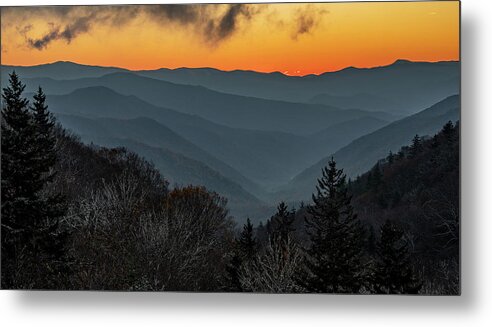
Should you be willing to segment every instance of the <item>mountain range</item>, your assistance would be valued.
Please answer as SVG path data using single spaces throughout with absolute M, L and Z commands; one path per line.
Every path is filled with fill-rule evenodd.
M 49 107 L 63 126 L 81 137 L 84 142 L 111 147 L 122 146 L 141 155 L 153 163 L 173 185 L 202 185 L 228 198 L 232 214 L 239 220 L 249 217 L 255 220 L 267 217 L 272 213 L 277 201 L 299 202 L 310 198 L 322 168 L 332 156 L 351 178 L 370 170 L 378 159 L 408 143 L 415 134 L 431 135 L 439 130 L 445 122 L 459 120 L 459 62 L 426 63 L 398 61 L 391 65 L 368 69 L 348 68 L 338 72 L 296 77 L 281 74 L 244 71 L 225 72 L 206 68 L 161 69 L 150 71 L 131 71 L 119 68 L 87 66 L 66 62 L 28 67 L 1 66 L 1 82 L 4 87 L 10 71 L 15 70 L 26 84 L 28 96 L 41 85 L 47 94 Z
M 405 60 L 398 60 L 393 63 L 385 66 L 370 68 L 359 68 L 351 67 L 333 72 L 327 72 L 319 75 L 295 76 L 288 76 L 279 72 L 267 73 L 240 70 L 230 71 L 222 71 L 210 68 L 194 68 L 162 69 L 139 71 L 133 71 L 134 74 L 183 85 L 202 86 L 218 92 L 259 98 L 292 102 L 327 104 L 344 108 L 356 108 L 374 111 L 385 111 L 397 115 L 406 115 L 415 113 L 421 108 L 428 107 L 449 95 L 459 93 L 460 83 L 460 63 L 455 61 L 437 62 L 413 62 Z M 23 78 L 33 78 L 46 77 L 60 80 L 98 77 L 117 72 L 130 72 L 129 70 L 112 67 L 98 67 L 82 65 L 69 62 L 57 62 L 50 64 L 28 67 L 2 66 L 2 79 L 7 73 L 15 69 Z

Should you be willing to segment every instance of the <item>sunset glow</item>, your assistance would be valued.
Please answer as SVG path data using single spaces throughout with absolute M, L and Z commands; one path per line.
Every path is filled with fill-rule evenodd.
M 74 7 L 70 10 L 60 7 L 2 8 L 2 64 L 15 65 L 35 65 L 63 60 L 92 65 L 125 67 L 131 70 L 188 67 L 211 67 L 223 70 L 239 69 L 266 72 L 279 71 L 288 75 L 317 74 L 341 69 L 349 66 L 368 67 L 387 65 L 398 59 L 417 61 L 436 61 L 459 60 L 459 1 L 436 1 L 430 2 L 287 4 L 250 5 L 232 10 L 229 5 L 206 5 L 197 10 L 166 10 L 160 15 L 141 6 L 125 7 Z

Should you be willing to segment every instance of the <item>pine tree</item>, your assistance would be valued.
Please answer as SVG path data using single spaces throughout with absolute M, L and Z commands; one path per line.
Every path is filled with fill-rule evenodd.
M 226 268 L 226 278 L 229 291 L 234 291 L 239 292 L 244 291 L 240 281 L 241 269 L 246 265 L 251 264 L 254 260 L 257 253 L 257 243 L 254 234 L 254 229 L 249 218 L 248 217 L 246 224 L 244 224 L 243 229 L 235 243 L 235 249 L 232 254 L 232 258 Z
M 2 96 L 3 100 L 1 130 L 2 159 L 1 163 L 2 177 L 1 181 L 2 245 L 2 288 L 8 288 L 19 287 L 20 280 L 18 268 L 18 264 L 21 260 L 20 256 L 24 249 L 32 238 L 32 226 L 40 206 L 37 195 L 42 185 L 39 181 L 40 177 L 39 172 L 35 170 L 36 152 L 33 146 L 35 139 L 35 129 L 28 105 L 28 100 L 22 96 L 25 87 L 14 72 L 10 75 L 9 86 L 3 89 Z
M 29 110 L 29 101 L 22 96 L 25 87 L 14 72 L 10 75 L 9 86 L 3 89 L 3 100 L 1 127 L 2 160 L 1 165 L 2 177 L 1 181 L 2 189 L 2 288 L 53 288 L 55 283 L 59 283 L 61 279 L 60 259 L 63 255 L 63 246 L 64 236 L 58 232 L 57 218 L 63 213 L 59 197 L 43 197 L 42 192 L 47 182 L 47 173 L 56 160 L 49 158 L 55 155 L 54 149 L 49 146 L 45 148 L 47 144 L 40 136 L 41 127 L 33 111 Z M 36 96 L 34 107 L 44 106 L 44 99 Z M 49 125 L 44 130 L 49 132 Z
M 352 198 L 347 193 L 345 177 L 342 170 L 337 169 L 333 157 L 328 166 L 323 169 L 322 178 L 318 180 L 317 193 L 312 196 L 314 204 L 308 208 L 309 215 L 306 219 L 306 226 L 310 241 L 310 246 L 307 250 L 308 257 L 306 261 L 307 275 L 303 284 L 306 289 L 311 292 L 332 293 L 357 293 L 361 288 L 363 281 L 363 274 L 364 266 L 362 262 L 362 249 L 365 242 L 363 229 L 350 203 Z
M 416 157 L 423 149 L 422 140 L 418 134 L 417 135 L 416 134 L 412 140 L 412 143 L 410 147 L 410 157 Z
M 277 207 L 277 213 L 272 217 L 272 221 L 275 229 L 273 233 L 273 238 L 279 238 L 282 242 L 286 243 L 291 233 L 295 230 L 292 225 L 293 225 L 295 212 L 289 212 L 288 207 L 284 202 L 280 202 L 280 203 Z
M 418 282 L 412 270 L 409 258 L 408 248 L 406 243 L 403 238 L 403 231 L 390 221 L 388 219 L 381 228 L 381 238 L 377 245 L 377 257 L 374 276 L 374 288 L 377 294 L 417 294 L 421 286 Z
M 243 258 L 247 261 L 253 259 L 256 254 L 257 250 L 257 244 L 256 240 L 254 236 L 254 232 L 253 225 L 248 217 L 246 224 L 244 225 L 238 241 L 238 246 Z
M 455 133 L 454 125 L 453 125 L 452 121 L 448 121 L 443 127 L 441 131 L 442 134 L 447 138 L 448 138 L 452 137 Z
M 31 109 L 36 129 L 36 146 L 39 151 L 38 158 L 39 160 L 38 165 L 38 169 L 46 174 L 55 163 L 56 161 L 56 139 L 54 133 L 55 120 L 51 113 L 48 111 L 48 107 L 46 104 L 46 97 L 40 86 L 37 92 L 33 97 L 34 100 L 32 104 Z M 47 176 L 46 180 L 51 180 L 52 176 Z
M 49 265 L 50 275 L 55 275 L 58 280 L 62 279 L 62 276 L 68 273 L 68 259 L 65 252 L 65 245 L 69 234 L 59 228 L 59 220 L 64 214 L 66 210 L 64 197 L 60 194 L 50 194 L 46 193 L 40 194 L 40 199 L 43 204 L 42 209 L 39 214 L 42 220 L 37 222 L 37 236 L 41 243 L 39 251 L 43 254 L 42 264 Z M 40 180 L 44 187 L 53 180 L 54 176 L 53 168 L 57 161 L 55 127 L 55 118 L 48 110 L 46 102 L 46 97 L 40 86 L 37 92 L 33 97 L 33 101 L 31 109 L 36 131 L 35 148 L 37 152 L 37 170 L 41 174 Z

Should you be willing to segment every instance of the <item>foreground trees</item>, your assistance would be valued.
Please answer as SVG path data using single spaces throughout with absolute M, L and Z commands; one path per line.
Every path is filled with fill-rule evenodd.
M 54 132 L 54 122 L 45 105 L 45 97 L 41 89 L 35 94 L 33 106 L 29 106 L 29 101 L 22 96 L 25 87 L 20 81 L 14 72 L 10 77 L 10 85 L 2 90 L 3 102 L 1 124 L 2 159 L 1 163 L 2 175 L 2 288 L 47 288 L 62 287 L 68 268 L 64 249 L 67 234 L 59 228 L 59 219 L 64 213 L 64 199 L 58 194 L 50 194 L 43 191 L 53 178 L 52 169 L 55 163 L 56 155 Z

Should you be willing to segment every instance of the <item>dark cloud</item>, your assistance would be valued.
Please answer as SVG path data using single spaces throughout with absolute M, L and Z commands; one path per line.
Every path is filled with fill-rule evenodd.
M 236 31 L 241 20 L 247 21 L 260 11 L 253 6 L 248 4 L 229 4 L 227 5 L 168 5 L 146 6 L 145 10 L 148 15 L 158 22 L 165 23 L 169 22 L 194 27 L 196 32 L 201 35 L 202 38 L 209 43 L 214 43 L 219 42 L 229 37 Z M 225 8 L 223 13 L 217 14 L 221 8 Z
M 295 20 L 296 24 L 295 29 L 292 34 L 292 39 L 297 40 L 300 36 L 305 34 L 309 34 L 315 29 L 322 19 L 324 15 L 329 12 L 325 10 L 317 10 L 310 6 L 305 7 L 305 8 L 298 10 Z
M 48 44 L 54 40 L 59 38 L 59 29 L 53 29 L 52 31 L 44 35 L 40 38 L 36 39 L 30 39 L 32 38 L 27 39 L 29 46 L 36 49 L 41 50 L 46 48 Z
M 225 38 L 232 34 L 236 30 L 239 17 L 244 16 L 246 19 L 250 19 L 253 14 L 253 12 L 249 9 L 248 5 L 240 4 L 235 4 L 230 6 L 225 14 L 220 21 L 214 33 L 215 37 L 220 39 Z
M 142 7 L 144 12 L 145 12 L 152 18 L 158 22 L 163 23 L 170 22 L 175 22 L 186 25 L 199 21 L 201 17 L 207 9 L 203 6 L 195 5 L 187 5 L 171 4 L 169 5 L 151 5 Z
M 52 25 L 51 31 L 44 35 L 40 38 L 36 39 L 28 38 L 27 41 L 30 47 L 41 50 L 45 49 L 52 41 L 57 40 L 63 40 L 68 43 L 69 43 L 75 38 L 79 35 L 87 32 L 91 29 L 92 17 L 90 16 L 83 16 L 85 17 L 80 17 L 74 20 L 74 22 L 63 27 L 57 26 Z
M 29 38 L 25 35 L 30 31 L 26 30 L 23 34 L 26 38 L 28 46 L 40 50 L 47 48 L 52 41 L 61 40 L 69 43 L 78 36 L 88 32 L 96 25 L 102 25 L 121 26 L 138 17 L 143 16 L 160 25 L 175 24 L 193 29 L 203 40 L 212 45 L 217 44 L 229 37 L 238 29 L 240 21 L 249 21 L 259 10 L 247 4 L 213 5 L 179 5 L 174 5 L 113 6 L 74 6 L 48 7 L 42 9 L 47 17 L 56 17 L 60 21 L 65 21 L 66 23 L 53 26 L 47 34 L 37 38 Z

